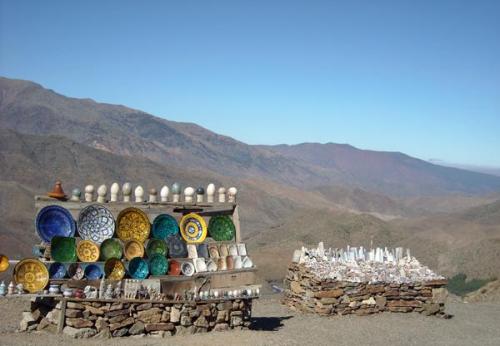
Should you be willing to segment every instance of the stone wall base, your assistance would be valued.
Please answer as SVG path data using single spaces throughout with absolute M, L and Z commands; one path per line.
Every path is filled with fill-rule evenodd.
M 244 329 L 250 326 L 252 299 L 238 299 L 203 302 L 204 301 L 171 303 L 146 302 L 134 303 L 127 302 L 69 301 L 59 301 L 53 298 L 37 298 L 31 301 L 31 311 L 24 312 L 20 327 L 21 331 L 45 331 L 53 333 L 63 333 L 75 338 L 102 337 L 102 338 L 132 336 L 160 336 L 181 335 L 233 329 Z
M 292 264 L 289 268 L 285 283 L 284 297 L 282 303 L 297 311 L 327 315 L 345 315 L 349 314 L 366 315 L 382 312 L 396 312 L 400 313 L 417 312 L 427 315 L 436 315 L 444 317 L 450 317 L 445 312 L 445 301 L 448 294 L 446 287 L 446 280 L 436 280 L 410 284 L 384 283 L 373 284 L 331 280 L 319 280 L 302 265 Z

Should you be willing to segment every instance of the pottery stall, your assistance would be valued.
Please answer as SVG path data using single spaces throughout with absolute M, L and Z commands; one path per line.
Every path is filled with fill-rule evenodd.
M 42 242 L 33 247 L 34 257 L 12 262 L 0 255 L 1 270 L 6 271 L 10 264 L 14 265 L 13 280 L 7 289 L 3 283 L 0 289 L 2 295 L 33 295 L 31 311 L 24 313 L 21 330 L 45 330 L 67 334 L 74 337 L 107 336 L 121 336 L 145 334 L 168 335 L 248 327 L 250 323 L 252 300 L 259 297 L 261 287 L 256 284 L 256 268 L 241 238 L 236 188 L 219 188 L 217 195 L 214 184 L 208 185 L 207 189 L 186 187 L 182 195 L 180 184 L 161 187 L 159 199 L 156 189 L 151 189 L 146 201 L 142 186 L 136 186 L 132 197 L 132 186 L 126 182 L 121 189 L 117 183 L 111 184 L 109 200 L 107 186 L 101 185 L 96 192 L 92 184 L 85 187 L 83 200 L 79 189 L 74 189 L 69 200 L 64 193 L 59 181 L 53 191 L 46 196 L 35 196 L 36 232 Z
M 418 312 L 428 316 L 434 315 L 446 318 L 450 317 L 445 311 L 445 303 L 448 293 L 446 288 L 447 280 L 420 263 L 417 259 L 411 256 L 409 249 L 403 254 L 403 248 L 387 249 L 378 248 L 369 250 L 363 248 L 347 247 L 347 249 L 326 249 L 321 242 L 316 249 L 306 249 L 296 250 L 284 282 L 285 288 L 282 302 L 294 310 L 322 315 L 367 315 L 383 312 L 396 312 L 401 313 Z

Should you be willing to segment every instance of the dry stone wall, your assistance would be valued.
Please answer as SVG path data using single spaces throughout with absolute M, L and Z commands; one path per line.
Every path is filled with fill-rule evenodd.
M 345 315 L 349 314 L 366 315 L 387 311 L 404 313 L 413 312 L 418 312 L 428 315 L 437 315 L 443 317 L 450 317 L 445 312 L 445 301 L 447 296 L 446 279 L 439 279 L 410 283 L 375 283 L 339 281 L 335 279 L 319 278 L 305 264 L 292 263 L 289 267 L 284 283 L 285 287 L 283 303 L 296 310 L 303 312 L 315 313 L 321 315 Z
M 64 309 L 62 302 L 58 302 L 52 298 L 36 298 L 31 303 L 31 311 L 23 313 L 20 329 L 24 331 L 46 331 L 54 333 L 61 331 L 65 334 L 75 338 L 100 337 L 104 338 L 130 336 L 162 336 L 179 335 L 248 328 L 250 324 L 252 299 L 238 299 L 203 302 L 155 303 L 149 302 L 137 303 L 115 302 L 69 301 Z M 63 313 L 65 318 L 60 318 Z

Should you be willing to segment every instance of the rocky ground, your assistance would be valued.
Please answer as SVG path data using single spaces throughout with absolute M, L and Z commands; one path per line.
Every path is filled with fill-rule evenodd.
M 386 345 L 497 345 L 500 335 L 498 324 L 500 318 L 500 303 L 487 303 L 467 304 L 454 301 L 447 302 L 447 312 L 455 316 L 449 320 L 432 317 L 426 317 L 417 313 L 405 314 L 385 313 L 369 316 L 322 317 L 295 313 L 279 304 L 279 296 L 268 296 L 261 299 L 254 304 L 252 331 L 234 331 L 170 337 L 164 339 L 146 338 L 119 338 L 105 341 L 108 346 L 127 346 L 166 345 L 170 344 L 181 345 L 300 345 L 308 344 L 319 345 L 351 345 L 355 344 Z M 0 345 L 47 345 L 56 346 L 69 344 L 78 346 L 102 345 L 102 340 L 91 339 L 75 340 L 67 337 L 38 333 L 29 334 L 16 332 L 21 312 L 27 303 L 19 300 L 7 299 L 0 299 Z

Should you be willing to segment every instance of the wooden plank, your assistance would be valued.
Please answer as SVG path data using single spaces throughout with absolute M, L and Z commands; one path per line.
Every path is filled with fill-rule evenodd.
M 60 300 L 61 307 L 60 312 L 58 323 L 57 332 L 58 334 L 62 334 L 65 322 L 65 315 L 67 303 L 67 299 L 65 298 L 64 298 Z

